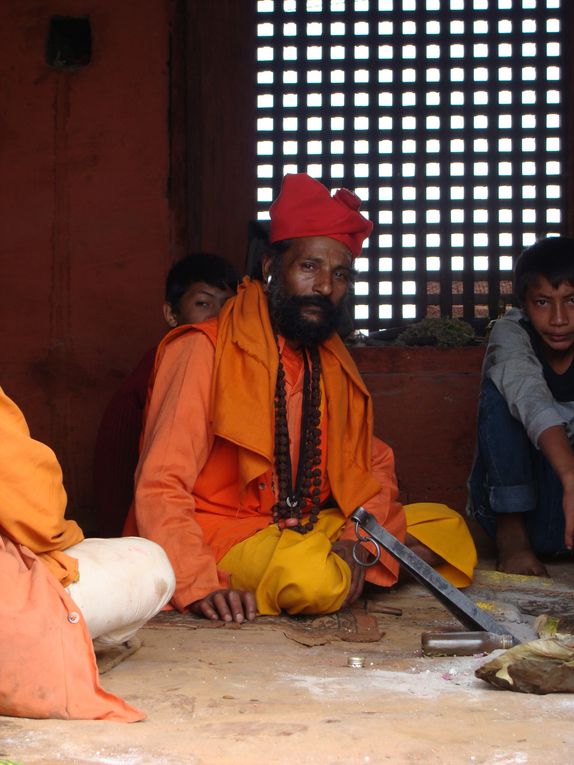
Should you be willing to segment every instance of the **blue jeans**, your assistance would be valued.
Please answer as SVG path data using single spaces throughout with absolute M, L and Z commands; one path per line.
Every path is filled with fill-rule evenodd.
M 537 555 L 550 556 L 566 552 L 564 541 L 564 517 L 562 509 L 562 485 L 557 475 L 542 453 L 534 447 L 521 423 L 511 415 L 507 403 L 492 381 L 487 379 L 483 381 L 480 394 L 477 430 L 477 447 L 472 471 L 468 483 L 469 494 L 468 513 L 475 518 L 489 536 L 494 537 L 496 530 L 496 517 L 498 513 L 524 513 L 525 527 L 533 550 Z

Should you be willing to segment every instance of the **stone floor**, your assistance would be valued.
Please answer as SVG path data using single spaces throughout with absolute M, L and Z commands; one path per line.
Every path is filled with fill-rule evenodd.
M 458 627 L 456 620 L 421 586 L 410 582 L 370 600 L 368 604 L 382 635 L 376 642 L 352 642 L 356 635 L 313 630 L 303 635 L 292 623 L 269 620 L 235 629 L 227 627 L 213 628 L 176 618 L 169 623 L 161 619 L 140 632 L 142 647 L 103 676 L 102 685 L 147 712 L 148 718 L 143 723 L 71 722 L 0 718 L 0 755 L 23 765 L 89 765 L 237 765 L 298 763 L 324 765 L 375 765 L 382 763 L 563 765 L 574 761 L 574 694 L 530 695 L 497 690 L 474 677 L 474 669 L 486 661 L 484 656 L 428 658 L 420 654 L 421 631 Z M 547 611 L 563 613 L 574 608 L 574 564 L 551 565 L 551 580 L 499 575 L 484 563 L 469 594 L 500 620 L 527 636 L 536 613 Z M 363 669 L 346 666 L 349 656 L 364 657 Z M 388 605 L 402 610 L 400 617 L 380 612 Z

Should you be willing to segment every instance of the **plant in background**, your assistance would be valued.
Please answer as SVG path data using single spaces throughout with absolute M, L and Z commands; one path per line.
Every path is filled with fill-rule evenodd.
M 475 332 L 471 325 L 462 320 L 446 318 L 426 318 L 411 325 L 401 332 L 395 341 L 397 345 L 420 346 L 455 347 L 469 345 L 475 341 Z

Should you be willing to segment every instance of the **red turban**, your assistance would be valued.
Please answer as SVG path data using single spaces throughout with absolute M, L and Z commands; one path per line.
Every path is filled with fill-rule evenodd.
M 342 242 L 350 251 L 354 258 L 360 254 L 363 242 L 371 232 L 373 224 L 359 212 L 361 201 L 354 193 L 344 188 L 339 190 L 332 196 L 323 184 L 304 173 L 288 174 L 284 177 L 280 193 L 271 206 L 270 211 L 271 224 L 270 229 L 270 241 L 275 242 L 287 239 L 314 236 L 326 236 Z

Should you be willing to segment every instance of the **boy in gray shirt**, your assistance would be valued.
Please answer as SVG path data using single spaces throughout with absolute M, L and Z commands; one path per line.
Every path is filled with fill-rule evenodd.
M 512 308 L 493 326 L 484 360 L 478 417 L 477 452 L 469 483 L 469 512 L 496 541 L 499 570 L 507 573 L 548 576 L 541 558 L 572 554 L 574 536 L 574 363 L 574 238 L 550 237 L 539 241 L 524 251 L 517 260 L 514 276 L 514 291 L 519 308 Z

